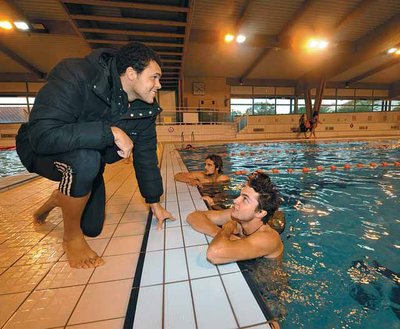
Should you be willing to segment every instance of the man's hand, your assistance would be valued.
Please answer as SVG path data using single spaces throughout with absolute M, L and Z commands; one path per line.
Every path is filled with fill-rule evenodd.
M 125 158 L 129 158 L 131 154 L 133 147 L 133 143 L 131 139 L 129 137 L 124 131 L 117 127 L 111 127 L 111 130 L 113 134 L 114 138 L 114 142 L 117 146 L 119 149 L 117 152 L 120 157 Z
M 163 223 L 164 221 L 168 219 L 174 221 L 172 220 L 176 220 L 169 211 L 168 211 L 161 206 L 160 203 L 152 203 L 154 204 L 150 204 L 151 209 L 154 215 L 157 219 L 158 220 L 157 229 L 160 230 L 162 229 Z
M 229 221 L 225 223 L 222 227 L 222 230 L 226 233 L 227 237 L 229 234 L 229 236 L 233 234 L 242 234 L 242 229 L 241 225 L 237 222 L 233 220 L 229 220 Z
M 199 180 L 197 179 L 195 179 L 191 178 L 188 183 L 190 184 L 188 185 L 200 187 L 201 188 L 203 187 Z

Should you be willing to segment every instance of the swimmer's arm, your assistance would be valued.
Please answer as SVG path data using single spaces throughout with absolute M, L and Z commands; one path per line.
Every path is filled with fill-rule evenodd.
M 217 225 L 222 225 L 231 219 L 231 215 L 232 209 L 226 209 L 224 210 L 197 211 L 190 213 L 187 217 L 187 221 L 192 228 L 197 231 L 201 233 L 206 234 L 213 237 L 222 229 Z
M 279 256 L 283 250 L 283 245 L 280 239 L 273 240 L 266 238 L 265 232 L 258 232 L 253 235 L 243 239 L 238 239 L 232 240 L 231 237 L 234 231 L 234 225 L 229 222 L 224 226 L 211 242 L 207 251 L 207 259 L 214 264 L 223 264 L 243 260 L 252 259 L 264 256 L 272 258 Z
M 199 172 L 180 172 L 176 174 L 175 175 L 174 177 L 176 181 L 187 183 L 193 186 L 198 186 L 200 183 L 200 177 L 202 177 L 198 174 L 202 174 Z
M 217 180 L 219 182 L 226 182 L 230 181 L 230 177 L 226 175 L 220 175 Z

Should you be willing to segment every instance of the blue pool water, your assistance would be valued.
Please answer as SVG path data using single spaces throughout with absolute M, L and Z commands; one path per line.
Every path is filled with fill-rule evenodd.
M 26 170 L 20 161 L 18 156 L 15 150 L 1 150 L 0 153 L 0 177 L 12 176 Z
M 259 169 L 265 169 L 279 188 L 284 200 L 281 208 L 286 213 L 286 229 L 281 235 L 285 248 L 282 263 L 272 264 L 266 259 L 244 262 L 258 288 L 263 300 L 284 329 L 299 328 L 400 328 L 400 207 L 399 203 L 400 183 L 400 167 L 393 166 L 394 161 L 400 161 L 400 143 L 396 140 L 370 142 L 310 143 L 251 143 L 215 145 L 180 151 L 182 157 L 189 170 L 203 170 L 203 163 L 206 155 L 212 153 L 223 154 L 225 173 L 232 177 L 227 193 L 231 197 L 237 195 L 247 176 L 233 174 L 244 169 L 249 172 Z M 302 167 L 311 168 L 310 173 L 302 173 Z M 318 166 L 323 166 L 324 170 L 320 172 L 313 170 Z M 279 174 L 270 173 L 273 168 L 278 169 Z M 357 163 L 365 164 L 363 168 L 356 168 Z M 343 169 L 344 164 L 350 164 L 350 169 Z M 294 173 L 288 173 L 287 168 L 294 168 Z M 332 165 L 337 167 L 336 171 L 329 170 Z M 376 167 L 369 165 L 373 162 L 377 163 Z M 382 166 L 382 162 L 387 162 L 388 166 Z

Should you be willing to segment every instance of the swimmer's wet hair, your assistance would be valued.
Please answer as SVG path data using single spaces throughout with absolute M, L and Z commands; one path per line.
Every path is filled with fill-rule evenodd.
M 270 178 L 267 174 L 260 172 L 256 172 L 249 175 L 248 180 L 248 186 L 252 188 L 259 194 L 258 199 L 258 204 L 257 211 L 266 210 L 267 214 L 262 220 L 265 225 L 274 214 L 277 209 L 278 209 L 281 202 L 281 198 L 279 193 L 275 185 L 271 182 Z
M 209 159 L 213 162 L 219 174 L 222 174 L 223 172 L 223 162 L 221 156 L 215 154 L 211 154 L 206 157 L 206 160 Z

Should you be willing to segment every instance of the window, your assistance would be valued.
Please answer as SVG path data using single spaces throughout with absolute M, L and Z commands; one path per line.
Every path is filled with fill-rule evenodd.
M 234 116 L 240 116 L 248 114 L 251 115 L 253 114 L 253 99 L 251 98 L 232 98 L 231 101 L 231 114 Z
M 321 103 L 320 113 L 332 113 L 336 112 L 336 99 L 323 99 Z
M 276 114 L 290 114 L 291 112 L 291 107 L 292 99 L 288 98 L 284 98 L 280 99 L 276 99 Z
M 393 111 L 400 111 L 400 100 L 391 100 L 391 105 L 390 110 Z

